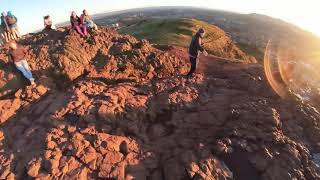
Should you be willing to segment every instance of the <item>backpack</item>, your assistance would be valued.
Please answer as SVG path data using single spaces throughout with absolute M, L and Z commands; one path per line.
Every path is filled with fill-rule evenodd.
M 16 22 L 15 18 L 13 16 L 9 16 L 8 19 L 8 24 L 11 25 L 15 24 Z

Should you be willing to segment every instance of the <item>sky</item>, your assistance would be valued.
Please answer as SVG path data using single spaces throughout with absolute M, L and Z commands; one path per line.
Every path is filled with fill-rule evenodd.
M 74 10 L 80 15 L 83 9 L 87 9 L 92 14 L 106 12 L 142 7 L 169 6 L 190 6 L 231 11 L 242 13 L 258 13 L 281 19 L 294 24 L 319 36 L 320 36 L 320 25 L 318 17 L 320 17 L 319 13 L 319 0 L 0 0 L 0 12 L 11 10 L 18 18 L 18 24 L 23 34 L 43 28 L 43 16 L 50 14 L 56 24 L 57 23 L 69 20 L 70 13 Z

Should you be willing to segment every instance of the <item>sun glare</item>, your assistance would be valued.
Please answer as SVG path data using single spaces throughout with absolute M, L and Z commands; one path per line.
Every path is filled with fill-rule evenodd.
M 266 48 L 264 59 L 264 67 L 266 76 L 269 83 L 276 93 L 283 98 L 295 97 L 299 99 L 304 102 L 316 104 L 319 103 L 320 97 L 320 73 L 316 70 L 320 68 L 320 52 L 316 52 L 310 55 L 304 57 L 300 57 L 300 59 L 294 58 L 287 55 L 286 51 L 275 45 L 270 40 Z

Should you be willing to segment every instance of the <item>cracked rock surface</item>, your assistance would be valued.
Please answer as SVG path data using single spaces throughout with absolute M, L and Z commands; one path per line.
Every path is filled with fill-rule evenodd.
M 315 108 L 279 98 L 272 90 L 264 77 L 263 67 L 258 64 L 243 64 L 213 57 L 201 57 L 198 73 L 187 82 L 182 75 L 186 73 L 189 67 L 187 50 L 175 47 L 168 50 L 155 49 L 147 40 L 139 41 L 130 36 L 120 35 L 110 29 L 104 29 L 92 34 L 86 41 L 74 33 L 61 28 L 57 32 L 33 34 L 20 41 L 29 48 L 29 62 L 39 83 L 35 86 L 21 87 L 21 83 L 17 83 L 1 92 L 0 109 L 0 179 L 71 179 L 168 180 L 201 179 L 205 180 L 226 179 L 263 179 L 267 180 L 320 179 L 319 159 L 317 155 L 320 151 L 320 114 Z M 7 61 L 5 53 L 6 49 L 2 47 L 0 56 L 6 69 L 4 83 L 8 83 L 15 79 L 20 82 L 24 81 Z

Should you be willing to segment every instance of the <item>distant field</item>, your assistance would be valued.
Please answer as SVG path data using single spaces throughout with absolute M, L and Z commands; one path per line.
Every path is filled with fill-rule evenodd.
M 120 30 L 120 33 L 126 34 L 130 34 L 134 36 L 139 39 L 147 39 L 156 44 L 175 45 L 184 47 L 188 47 L 190 43 L 192 35 L 196 33 L 199 28 L 203 27 L 207 32 L 205 39 L 205 42 L 209 43 L 214 41 L 225 35 L 224 32 L 219 29 L 215 26 L 202 21 L 200 21 L 193 19 L 149 19 L 147 20 L 143 20 L 135 24 L 128 27 L 125 27 Z
M 253 49 L 249 49 L 248 47 L 242 49 L 236 46 L 228 35 L 223 30 L 216 26 L 212 24 L 202 21 L 190 18 L 151 18 L 147 19 L 141 19 L 138 21 L 133 21 L 132 19 L 128 19 L 128 21 L 121 21 L 124 26 L 120 29 L 120 33 L 132 35 L 139 39 L 147 39 L 153 43 L 157 44 L 166 45 L 173 45 L 183 47 L 189 47 L 192 37 L 200 28 L 205 28 L 206 34 L 203 40 L 204 46 L 207 51 L 211 54 L 221 57 L 232 59 L 238 59 L 247 60 L 253 62 L 255 61 L 253 57 L 249 57 L 248 55 L 257 55 L 259 52 L 253 52 Z M 261 58 L 261 55 L 256 56 Z
M 241 43 L 237 43 L 236 45 L 243 51 L 248 54 L 252 55 L 254 57 L 260 62 L 262 62 L 264 57 L 264 53 L 260 50 L 259 49 L 254 47 L 247 44 Z
M 262 61 L 264 52 L 267 44 L 270 40 L 275 44 L 278 44 L 280 49 L 283 51 L 289 51 L 291 56 L 292 56 L 296 59 L 306 59 L 315 52 L 319 52 L 320 46 L 320 38 L 311 33 L 304 30 L 294 25 L 278 19 L 258 14 L 244 14 L 208 9 L 188 7 L 158 7 L 154 8 L 141 8 L 128 10 L 106 14 L 100 14 L 96 21 L 100 25 L 109 25 L 113 23 L 118 23 L 125 27 L 139 22 L 144 19 L 149 19 L 147 22 L 140 23 L 142 26 L 150 24 L 151 26 L 150 18 L 161 22 L 160 18 L 165 19 L 193 18 L 205 22 L 216 25 L 224 31 L 229 33 L 238 48 L 247 53 L 255 57 L 258 61 Z M 141 30 L 142 32 L 134 32 L 132 25 L 130 27 L 123 30 L 140 38 L 145 37 L 156 43 L 170 44 L 171 43 L 186 46 L 188 40 L 181 35 L 177 35 L 182 39 L 178 41 L 174 34 L 170 34 L 166 37 L 161 38 L 156 34 L 160 31 L 162 33 L 166 31 L 162 30 Z M 136 25 L 135 30 L 140 30 Z M 150 32 L 155 32 L 155 34 L 150 34 Z M 188 33 L 183 33 L 183 35 L 188 35 Z M 170 20 L 172 24 L 175 22 Z

